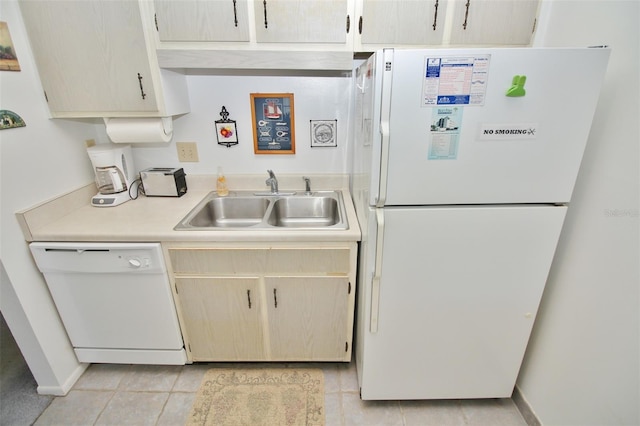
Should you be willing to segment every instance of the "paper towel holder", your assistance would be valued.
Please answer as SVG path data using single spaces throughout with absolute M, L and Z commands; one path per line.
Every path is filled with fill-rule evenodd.
M 169 142 L 173 133 L 173 124 L 172 117 L 147 117 L 115 118 L 103 117 L 107 133 L 113 143 L 128 143 L 163 142 Z M 113 137 L 111 129 L 120 126 L 134 126 L 139 124 L 141 126 L 148 125 L 150 122 L 158 125 L 157 129 L 160 130 L 155 134 L 151 136 L 147 135 L 141 138 L 132 136 L 131 138 L 125 137 Z

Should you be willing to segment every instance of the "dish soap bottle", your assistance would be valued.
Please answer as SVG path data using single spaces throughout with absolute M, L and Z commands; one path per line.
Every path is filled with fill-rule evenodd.
M 218 167 L 217 180 L 216 185 L 217 195 L 220 196 L 226 196 L 230 193 L 229 192 L 227 185 L 226 178 L 223 173 L 222 168 L 223 167 Z

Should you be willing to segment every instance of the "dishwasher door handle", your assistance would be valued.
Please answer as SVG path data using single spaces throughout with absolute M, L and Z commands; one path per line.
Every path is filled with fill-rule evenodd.
M 48 252 L 71 252 L 69 253 L 76 252 L 80 254 L 81 254 L 85 252 L 108 252 L 111 250 L 107 249 L 80 249 L 68 248 L 70 249 L 62 248 L 46 248 L 45 251 Z

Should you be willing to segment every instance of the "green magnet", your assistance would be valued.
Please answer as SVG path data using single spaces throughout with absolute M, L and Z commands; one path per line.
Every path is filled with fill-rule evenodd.
M 506 91 L 506 96 L 511 97 L 520 97 L 525 96 L 526 92 L 524 87 L 526 80 L 526 76 L 522 75 L 514 75 L 512 82 L 512 86 Z

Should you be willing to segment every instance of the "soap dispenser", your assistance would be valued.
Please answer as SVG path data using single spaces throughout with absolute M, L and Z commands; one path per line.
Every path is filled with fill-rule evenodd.
M 219 196 L 226 196 L 230 193 L 229 192 L 227 185 L 226 178 L 223 172 L 222 167 L 218 167 L 217 177 L 216 188 L 218 197 Z

